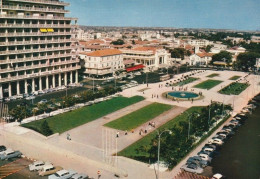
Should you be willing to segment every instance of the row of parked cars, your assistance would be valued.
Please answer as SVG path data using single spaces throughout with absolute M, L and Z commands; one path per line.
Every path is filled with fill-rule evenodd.
M 121 88 L 122 90 L 133 87 L 138 86 L 138 82 L 136 81 L 132 81 L 134 80 L 131 81 L 127 84 L 121 86 Z
M 55 166 L 50 162 L 36 161 L 34 162 L 28 166 L 29 170 L 33 172 L 38 172 L 38 175 L 41 176 L 48 176 L 48 179 L 70 179 L 68 178 L 75 179 L 91 179 L 85 174 L 79 174 L 76 172 L 72 170 L 66 170 L 59 166 Z M 20 158 L 22 155 L 23 154 L 19 151 L 13 151 L 13 150 L 2 145 L 0 147 L 0 160 L 7 160 L 13 158 Z
M 240 126 L 248 119 L 247 115 L 259 105 L 256 100 L 251 100 L 246 107 L 243 108 L 243 110 L 232 118 L 227 125 L 223 126 L 221 130 L 217 132 L 215 136 L 210 139 L 207 144 L 205 144 L 201 151 L 196 154 L 195 156 L 188 158 L 185 165 L 182 166 L 181 169 L 188 172 L 199 174 L 203 173 L 205 167 L 209 166 L 210 165 L 213 158 L 218 155 L 219 151 L 221 147 L 225 142 L 227 140 L 235 134 L 235 132 L 238 128 Z M 217 174 L 212 178 L 220 179 L 224 178 L 221 174 Z M 222 177 L 217 177 L 217 176 L 221 176 Z

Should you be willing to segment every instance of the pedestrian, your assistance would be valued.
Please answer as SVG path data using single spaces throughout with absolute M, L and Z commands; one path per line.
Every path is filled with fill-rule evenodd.
M 192 102 L 193 104 L 193 100 L 194 100 L 192 97 Z
M 144 95 L 144 90 L 143 93 Z
M 168 98 L 168 94 L 166 94 L 166 98 Z
M 67 140 L 71 140 L 70 135 L 71 134 L 67 133 Z
M 158 99 L 158 94 L 157 97 Z
M 126 129 L 125 134 L 126 135 L 128 135 L 128 131 Z
M 145 129 L 144 133 L 146 134 L 147 133 L 147 129 Z
M 141 129 L 139 132 L 139 135 L 142 135 Z
M 134 129 L 131 129 L 131 132 L 134 133 Z
M 119 132 L 117 130 L 116 137 L 119 138 Z

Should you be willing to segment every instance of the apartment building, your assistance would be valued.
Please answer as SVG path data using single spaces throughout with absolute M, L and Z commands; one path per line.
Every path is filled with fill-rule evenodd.
M 82 52 L 80 53 L 80 57 L 83 61 L 83 65 L 82 65 L 85 69 L 85 74 L 90 75 L 95 75 L 96 77 L 100 77 L 106 75 L 111 75 L 120 70 L 124 70 L 123 57 L 123 55 L 121 51 L 116 49 L 105 49 L 103 50 L 99 50 L 88 53 L 86 52 Z
M 122 51 L 124 55 L 123 56 L 124 60 L 131 60 L 135 61 L 136 64 L 141 64 L 145 66 L 139 66 L 145 69 L 147 71 L 151 71 L 156 70 L 159 68 L 167 67 L 169 65 L 170 53 L 169 53 L 164 49 L 159 49 L 155 47 L 139 47 L 129 50 L 122 50 Z
M 213 45 L 213 42 L 208 40 L 202 39 L 191 39 L 186 42 L 189 44 L 189 45 L 203 47 L 209 45 Z
M 65 14 L 69 12 L 64 8 L 70 4 L 62 1 L 56 0 L 2 0 L 0 15 L 0 98 L 52 88 L 73 83 L 78 83 L 78 69 L 80 69 L 79 62 L 75 48 L 75 41 L 72 37 L 72 29 L 76 27 L 77 18 L 73 18 L 65 17 Z M 74 20 L 74 25 L 71 24 Z

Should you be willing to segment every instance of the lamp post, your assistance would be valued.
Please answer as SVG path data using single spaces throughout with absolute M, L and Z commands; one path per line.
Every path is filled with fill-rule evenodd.
M 161 132 L 161 133 L 157 130 L 156 130 L 158 134 L 158 151 L 157 160 L 158 158 L 157 163 L 157 179 L 159 179 L 159 165 L 160 159 L 159 161 L 160 157 L 159 159 L 160 155 L 160 139 L 161 135 L 165 132 L 169 132 L 169 134 L 172 134 L 172 131 L 167 129 Z
M 188 138 L 189 140 L 190 133 L 191 119 L 191 117 L 194 116 L 192 115 L 196 113 L 198 117 L 199 116 L 201 115 L 199 113 L 194 111 L 195 112 L 190 113 L 186 111 L 183 113 L 187 113 L 188 115 L 189 124 L 188 131 Z
M 32 90 L 32 86 L 29 84 L 26 85 L 31 87 L 31 91 Z M 32 97 L 32 106 L 33 104 L 33 95 Z
M 65 85 L 65 81 L 63 77 L 62 80 L 63 82 L 64 80 L 64 85 L 66 88 L 66 98 L 67 96 L 67 89 L 68 85 Z M 69 80 L 68 82 L 70 82 Z

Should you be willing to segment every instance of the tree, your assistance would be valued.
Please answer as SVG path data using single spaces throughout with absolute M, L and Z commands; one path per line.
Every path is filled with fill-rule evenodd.
M 44 120 L 44 121 L 41 126 L 41 130 L 43 135 L 48 136 L 53 134 L 53 132 L 50 128 L 47 121 L 48 120 Z
M 121 39 L 117 39 L 116 41 L 112 41 L 111 44 L 116 45 L 122 45 L 126 43 Z
M 222 51 L 217 54 L 214 54 L 212 57 L 211 64 L 212 64 L 216 61 L 220 61 L 224 62 L 224 61 L 229 65 L 232 61 L 232 54 L 229 52 L 226 51 Z
M 213 46 L 214 45 L 207 45 L 205 49 L 205 50 L 207 53 L 210 52 L 210 51 Z
M 31 114 L 31 113 L 27 106 L 18 106 L 14 108 L 9 111 L 9 114 L 15 119 L 19 121 L 20 121 L 25 118 L 30 116 Z
M 246 53 L 242 53 L 237 56 L 237 60 L 233 67 L 238 70 L 246 71 L 250 71 L 255 69 L 256 59 L 256 58 L 260 58 L 260 53 L 252 52 L 244 52 Z
M 185 56 L 190 56 L 191 55 L 190 51 L 187 50 L 183 48 L 176 48 L 170 51 L 171 54 L 171 58 L 181 58 L 183 61 L 184 57 Z

